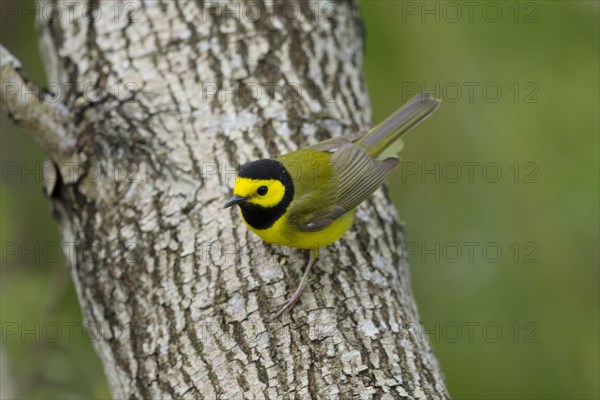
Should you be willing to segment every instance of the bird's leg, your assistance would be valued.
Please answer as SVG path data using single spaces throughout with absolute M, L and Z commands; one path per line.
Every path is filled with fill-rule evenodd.
M 308 278 L 310 271 L 312 267 L 316 261 L 319 255 L 319 249 L 310 249 L 310 257 L 309 261 L 299 285 L 295 291 L 289 299 L 285 302 L 280 310 L 268 319 L 270 321 L 275 319 L 292 309 L 299 299 L 308 282 Z

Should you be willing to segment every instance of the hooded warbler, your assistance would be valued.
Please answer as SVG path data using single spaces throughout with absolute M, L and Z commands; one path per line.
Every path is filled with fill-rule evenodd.
M 225 203 L 224 209 L 238 204 L 242 219 L 248 228 L 265 241 L 273 244 L 310 250 L 310 258 L 300 283 L 293 294 L 271 318 L 276 318 L 292 308 L 305 288 L 310 270 L 318 257 L 320 248 L 337 241 L 352 224 L 356 207 L 382 185 L 388 175 L 399 163 L 397 145 L 401 136 L 431 114 L 441 102 L 428 91 L 414 97 L 381 123 L 367 133 L 335 137 L 278 157 L 250 162 L 241 168 L 236 179 L 232 197 Z

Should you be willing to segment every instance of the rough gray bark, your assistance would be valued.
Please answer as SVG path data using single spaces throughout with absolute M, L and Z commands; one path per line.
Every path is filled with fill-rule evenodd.
M 381 191 L 360 207 L 354 227 L 337 245 L 322 253 L 307 290 L 293 312 L 270 324 L 265 320 L 296 287 L 306 260 L 303 253 L 262 244 L 241 222 L 237 212 L 221 209 L 233 185 L 236 164 L 286 152 L 331 136 L 370 128 L 372 115 L 362 72 L 362 28 L 357 4 L 347 1 L 310 3 L 163 1 L 140 3 L 92 2 L 41 2 L 38 19 L 41 45 L 50 82 L 59 83 L 63 96 L 51 106 L 68 110 L 63 122 L 34 132 L 58 167 L 59 181 L 50 189 L 52 208 L 59 224 L 85 319 L 100 335 L 95 342 L 114 398 L 448 398 L 446 388 L 429 345 L 421 333 L 403 250 L 403 231 L 389 198 Z M 3 103 L 14 119 L 27 125 L 28 106 L 3 95 Z M 2 81 L 21 79 L 15 62 L 2 65 Z M 46 131 L 58 124 L 68 132 L 53 136 Z M 65 153 L 60 146 L 65 137 L 72 138 Z

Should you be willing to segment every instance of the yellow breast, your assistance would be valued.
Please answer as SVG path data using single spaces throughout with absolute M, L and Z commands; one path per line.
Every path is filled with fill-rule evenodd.
M 336 241 L 349 229 L 353 222 L 354 216 L 354 209 L 338 218 L 325 228 L 319 231 L 313 232 L 306 232 L 298 230 L 288 223 L 286 214 L 279 219 L 269 228 L 262 230 L 258 230 L 247 224 L 242 215 L 244 222 L 249 228 L 266 242 L 278 245 L 296 248 L 309 249 L 317 249 L 328 245 Z

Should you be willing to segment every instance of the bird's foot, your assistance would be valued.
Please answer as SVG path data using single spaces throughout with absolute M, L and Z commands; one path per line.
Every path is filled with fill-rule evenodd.
M 278 307 L 282 307 L 276 313 L 269 317 L 268 321 L 271 321 L 279 317 L 292 309 L 298 301 L 305 287 L 306 287 L 306 283 L 301 283 L 301 284 L 292 295 L 288 300 L 278 306 Z
M 290 298 L 280 306 L 282 308 L 266 320 L 270 322 L 291 310 L 298 301 L 308 282 L 308 277 L 311 269 L 315 262 L 318 257 L 318 249 L 310 251 L 310 259 L 299 285 Z

